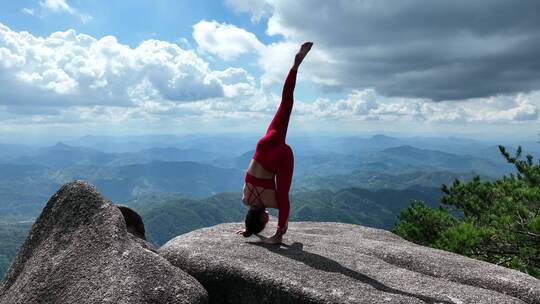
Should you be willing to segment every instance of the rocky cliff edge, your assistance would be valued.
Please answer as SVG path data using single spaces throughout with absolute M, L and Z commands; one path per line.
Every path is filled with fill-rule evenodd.
M 159 253 L 175 265 L 189 273 L 202 283 L 209 293 L 211 303 L 417 303 L 439 303 L 452 304 L 475 303 L 540 303 L 540 280 L 520 272 L 452 253 L 413 244 L 388 231 L 355 225 L 323 222 L 291 222 L 282 246 L 268 245 L 260 243 L 271 231 L 246 239 L 232 233 L 243 224 L 223 224 L 194 231 L 177 237 L 160 248 Z M 276 223 L 269 223 L 269 227 L 274 227 Z

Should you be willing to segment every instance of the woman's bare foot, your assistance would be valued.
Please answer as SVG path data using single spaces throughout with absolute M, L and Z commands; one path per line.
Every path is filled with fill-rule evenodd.
M 302 44 L 301 48 L 295 56 L 295 60 L 294 63 L 293 68 L 297 69 L 307 54 L 310 50 L 313 45 L 313 43 L 311 42 L 307 42 L 303 44 Z

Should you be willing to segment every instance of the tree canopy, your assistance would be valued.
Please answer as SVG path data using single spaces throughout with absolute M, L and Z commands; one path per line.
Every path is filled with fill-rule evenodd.
M 415 243 L 453 252 L 507 267 L 517 269 L 540 279 L 540 160 L 536 164 L 531 155 L 521 158 L 522 150 L 520 146 L 513 156 L 503 146 L 499 146 L 500 152 L 507 161 L 515 166 L 517 172 L 502 177 L 494 181 L 483 181 L 479 176 L 465 183 L 456 179 L 451 186 L 442 185 L 443 195 L 441 199 L 441 205 L 436 208 L 430 208 L 422 201 L 412 201 L 410 205 L 401 211 L 393 232 Z

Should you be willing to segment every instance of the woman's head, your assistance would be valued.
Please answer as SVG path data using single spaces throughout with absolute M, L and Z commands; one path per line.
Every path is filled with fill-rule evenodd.
M 248 237 L 254 234 L 260 233 L 265 227 L 269 219 L 268 213 L 265 208 L 250 208 L 247 213 L 245 219 L 245 231 L 243 235 L 244 237 Z

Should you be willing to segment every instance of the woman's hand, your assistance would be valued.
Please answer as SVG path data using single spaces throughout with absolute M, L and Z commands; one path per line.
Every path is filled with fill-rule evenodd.
M 241 229 L 237 231 L 236 230 L 235 234 L 242 235 L 243 235 L 243 234 L 245 231 L 245 229 Z
M 277 233 L 270 237 L 268 238 L 263 241 L 263 243 L 268 244 L 278 244 L 282 243 L 282 236 Z

